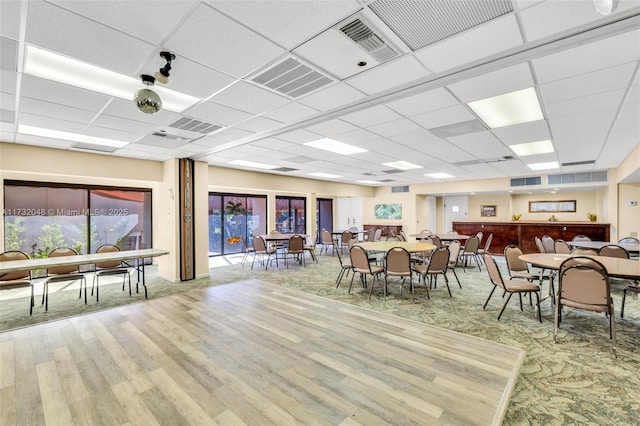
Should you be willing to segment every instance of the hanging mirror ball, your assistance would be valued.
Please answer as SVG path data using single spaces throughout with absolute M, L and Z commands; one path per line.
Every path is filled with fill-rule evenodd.
M 136 92 L 133 99 L 138 109 L 144 113 L 149 114 L 154 114 L 160 111 L 162 107 L 162 102 L 159 96 L 153 91 L 144 87 Z

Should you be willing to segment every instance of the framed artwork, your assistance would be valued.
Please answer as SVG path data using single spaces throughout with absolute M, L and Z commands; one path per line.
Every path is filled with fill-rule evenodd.
M 482 205 L 481 208 L 481 216 L 484 217 L 495 217 L 496 215 L 496 205 Z
M 576 200 L 560 200 L 558 201 L 529 201 L 529 212 L 533 213 L 542 212 L 576 212 Z
M 402 204 L 376 204 L 374 208 L 375 215 L 376 219 L 402 219 Z

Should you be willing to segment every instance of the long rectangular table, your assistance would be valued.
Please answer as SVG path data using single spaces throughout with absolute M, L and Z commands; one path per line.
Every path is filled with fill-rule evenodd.
M 64 256 L 0 262 L 0 277 L 9 273 L 19 271 L 44 269 L 63 266 L 80 265 L 92 265 L 107 261 L 123 261 L 129 266 L 136 269 L 138 283 L 142 283 L 145 291 L 145 299 L 147 296 L 147 291 L 145 279 L 145 269 L 144 261 L 140 262 L 141 259 L 157 257 L 169 254 L 169 251 L 162 249 L 152 249 L 130 250 L 124 251 L 77 255 L 75 256 Z M 140 280 L 140 274 L 142 274 L 142 282 Z M 135 262 L 126 262 L 136 260 Z

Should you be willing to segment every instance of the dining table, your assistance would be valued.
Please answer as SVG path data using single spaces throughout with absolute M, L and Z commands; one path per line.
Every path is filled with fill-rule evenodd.
M 640 243 L 622 243 L 618 242 L 596 241 L 566 241 L 567 244 L 574 248 L 584 248 L 598 250 L 602 247 L 608 245 L 613 245 L 621 247 L 626 249 L 628 253 L 634 254 L 638 254 L 640 251 Z
M 436 236 L 443 242 L 451 242 L 457 240 L 462 242 L 465 241 L 471 237 L 470 235 L 458 234 L 448 233 L 443 234 L 410 234 L 409 236 L 418 239 L 416 240 L 427 239 L 432 235 Z
M 604 265 L 607 270 L 607 274 L 611 277 L 635 280 L 640 279 L 640 261 L 636 259 L 629 259 L 613 257 L 592 255 L 585 256 L 592 258 Z M 551 270 L 559 270 L 561 263 L 569 258 L 578 255 L 551 253 L 531 253 L 520 255 L 519 258 L 535 267 Z
M 424 243 L 417 241 L 380 241 L 378 242 L 362 242 L 357 244 L 367 251 L 374 252 L 386 252 L 392 248 L 399 247 L 406 249 L 410 253 L 424 252 L 436 249 L 436 245 Z

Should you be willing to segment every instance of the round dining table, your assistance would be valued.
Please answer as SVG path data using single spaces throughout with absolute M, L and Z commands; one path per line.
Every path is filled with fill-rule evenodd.
M 395 247 L 401 247 L 412 253 L 428 251 L 432 250 L 436 248 L 436 246 L 432 244 L 428 244 L 417 241 L 414 242 L 410 241 L 381 241 L 379 242 L 362 242 L 357 244 L 367 251 L 385 252 Z
M 593 258 L 604 265 L 607 270 L 607 274 L 612 277 L 636 280 L 640 279 L 640 261 L 635 259 L 630 259 L 602 256 L 588 255 L 587 257 Z M 550 253 L 532 253 L 519 256 L 520 259 L 536 267 L 551 270 L 559 270 L 561 263 L 570 257 L 574 257 L 577 255 Z
M 566 241 L 567 244 L 573 247 L 593 249 L 598 250 L 602 247 L 606 245 L 613 245 L 625 248 L 627 252 L 636 254 L 640 252 L 640 243 L 621 243 L 617 242 L 595 241 Z

